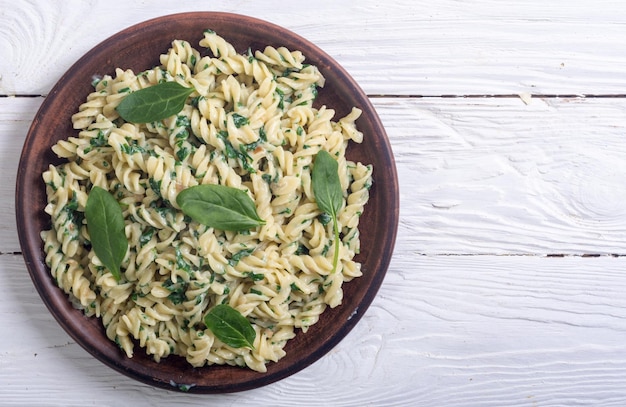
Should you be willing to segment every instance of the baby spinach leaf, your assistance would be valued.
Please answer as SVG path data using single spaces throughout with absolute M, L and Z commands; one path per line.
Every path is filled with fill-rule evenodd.
M 128 122 L 133 123 L 148 123 L 161 120 L 169 117 L 180 112 L 183 108 L 189 95 L 194 91 L 193 87 L 185 87 L 176 82 L 163 82 L 131 93 L 122 100 L 116 109 L 122 118 Z
M 327 151 L 321 150 L 316 156 L 312 173 L 312 182 L 313 190 L 319 209 L 335 217 L 341 208 L 343 201 L 343 194 L 338 173 L 338 163 Z
M 197 222 L 217 229 L 231 231 L 245 231 L 266 223 L 257 214 L 254 201 L 242 190 L 221 185 L 214 185 L 199 185 L 187 188 L 179 193 L 176 200 L 184 214 L 190 217 Z
M 214 336 L 227 345 L 235 348 L 248 347 L 254 350 L 254 341 L 256 337 L 256 332 L 248 319 L 235 309 L 226 304 L 215 305 L 205 316 L 204 320 L 206 327 L 213 332 Z
M 128 242 L 124 230 L 124 220 L 122 210 L 119 204 L 109 192 L 100 187 L 95 186 L 90 191 L 85 208 L 85 217 L 92 247 L 96 255 L 101 262 L 112 274 L 118 282 L 121 277 L 120 266 L 125 256 L 128 249 Z
M 321 150 L 316 156 L 312 173 L 312 182 L 313 192 L 319 208 L 324 212 L 330 215 L 333 221 L 334 237 L 334 246 L 335 246 L 332 272 L 334 273 L 337 267 L 339 252 L 339 240 L 338 215 L 343 203 L 343 194 L 338 173 L 338 163 L 327 151 Z

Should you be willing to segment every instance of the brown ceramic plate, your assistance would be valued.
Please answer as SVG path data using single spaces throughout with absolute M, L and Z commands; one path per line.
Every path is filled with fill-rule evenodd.
M 340 65 L 319 48 L 297 35 L 281 27 L 249 17 L 224 13 L 199 12 L 172 15 L 150 20 L 131 27 L 102 42 L 73 65 L 54 87 L 44 101 L 31 126 L 22 151 L 16 184 L 16 211 L 20 242 L 27 267 L 40 296 L 55 318 L 73 339 L 100 361 L 122 373 L 147 384 L 174 390 L 185 390 L 186 385 L 191 392 L 206 393 L 233 392 L 259 387 L 286 377 L 306 367 L 320 358 L 345 337 L 363 315 L 378 291 L 389 264 L 394 246 L 399 214 L 399 198 L 396 168 L 387 136 L 378 116 L 363 91 Z M 129 68 L 139 72 L 158 64 L 160 54 L 167 51 L 173 39 L 185 39 L 197 48 L 203 32 L 207 27 L 214 30 L 234 45 L 239 53 L 249 49 L 263 49 L 266 45 L 283 46 L 303 52 L 308 62 L 317 65 L 326 79 L 326 86 L 320 90 L 316 107 L 324 104 L 337 110 L 337 118 L 348 113 L 353 105 L 361 108 L 364 114 L 356 123 L 364 134 L 364 142 L 348 149 L 348 158 L 374 165 L 374 184 L 361 223 L 361 251 L 356 260 L 362 263 L 363 276 L 344 285 L 344 304 L 334 309 L 328 309 L 306 334 L 299 332 L 286 346 L 287 355 L 277 363 L 269 363 L 267 372 L 263 374 L 246 369 L 224 366 L 190 367 L 183 358 L 169 357 L 158 364 L 138 350 L 133 358 L 127 358 L 114 343 L 107 339 L 99 319 L 86 317 L 72 306 L 66 295 L 56 286 L 45 263 L 40 231 L 49 228 L 49 217 L 43 212 L 46 204 L 45 186 L 40 176 L 49 164 L 60 162 L 49 148 L 59 140 L 75 134 L 69 118 L 92 90 L 92 77 L 113 73 L 116 67 Z

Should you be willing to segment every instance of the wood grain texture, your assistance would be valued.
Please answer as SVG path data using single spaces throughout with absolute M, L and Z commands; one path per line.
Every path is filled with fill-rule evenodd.
M 0 196 L 4 209 L 0 211 L 0 254 L 20 252 L 15 217 L 15 197 L 16 175 L 19 170 L 18 165 L 20 153 L 29 127 L 43 99 L 42 97 L 6 97 L 0 99 Z
M 305 37 L 325 50 L 346 68 L 369 94 L 402 95 L 454 95 L 483 94 L 625 94 L 626 80 L 621 71 L 626 62 L 622 39 L 626 31 L 626 14 L 620 1 L 602 0 L 591 3 L 585 0 L 549 2 L 534 0 L 516 3 L 493 0 L 466 2 L 447 0 L 436 2 L 402 0 L 390 3 L 368 0 L 352 4 L 323 0 L 303 9 L 300 2 L 282 2 L 278 7 L 255 1 L 212 1 L 210 5 L 192 0 L 147 3 L 140 1 L 108 2 L 86 2 L 79 0 L 52 2 L 45 0 L 22 1 L 0 0 L 4 23 L 0 29 L 0 94 L 46 94 L 63 72 L 92 47 L 122 29 L 150 18 L 183 11 L 227 11 L 250 15 L 281 25 Z
M 6 210 L 0 211 L 0 320 L 5 333 L 0 350 L 0 406 L 198 406 L 202 405 L 349 406 L 626 406 L 626 260 L 625 165 L 626 87 L 624 42 L 626 19 L 623 3 L 615 0 L 585 1 L 399 1 L 388 3 L 366 0 L 354 3 L 320 0 L 303 11 L 301 3 L 251 0 L 200 2 L 90 1 L 0 0 L 0 95 L 32 95 L 36 97 L 0 97 L 0 198 Z M 53 319 L 37 295 L 20 256 L 14 217 L 14 181 L 21 144 L 42 98 L 77 59 L 105 38 L 131 25 L 163 14 L 208 9 L 253 15 L 288 28 L 316 43 L 342 64 L 372 97 L 389 135 L 396 156 L 401 192 L 401 223 L 394 259 L 377 298 L 354 330 L 329 354 L 300 373 L 262 389 L 228 395 L 198 396 L 173 393 L 136 383 L 102 365 L 71 340 Z M 561 97 L 557 95 L 602 95 L 611 97 Z
M 377 107 L 391 136 L 398 166 L 404 209 L 402 223 L 419 252 L 429 254 L 623 254 L 626 250 L 625 198 L 626 168 L 624 138 L 626 127 L 626 104 L 623 99 L 532 99 L 529 105 L 516 98 L 493 99 L 449 99 L 377 100 Z
M 621 390 L 626 385 L 625 300 L 624 258 L 549 258 L 533 256 L 424 256 L 400 252 L 392 266 L 379 296 L 361 322 L 337 348 L 315 364 L 291 377 L 267 387 L 237 394 L 202 396 L 177 394 L 136 383 L 102 365 L 70 340 L 54 321 L 36 295 L 19 256 L 0 256 L 0 266 L 5 275 L 0 290 L 0 319 L 5 327 L 16 334 L 5 337 L 0 355 L 0 378 L 3 405 L 173 405 L 273 405 L 277 406 L 308 405 L 354 406 L 365 400 L 371 405 L 402 406 L 412 403 L 422 406 L 620 405 L 626 402 L 626 395 Z

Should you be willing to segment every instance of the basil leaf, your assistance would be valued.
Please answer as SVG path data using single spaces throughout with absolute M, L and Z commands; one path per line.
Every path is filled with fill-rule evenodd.
M 122 210 L 119 204 L 111 194 L 102 188 L 95 186 L 89 193 L 85 209 L 85 217 L 92 247 L 96 255 L 101 262 L 112 274 L 118 282 L 121 277 L 120 266 L 125 256 L 128 249 L 128 242 L 124 230 L 124 220 Z
M 175 200 L 185 215 L 190 217 L 197 222 L 217 229 L 231 231 L 244 231 L 266 223 L 257 214 L 254 201 L 242 190 L 221 185 L 197 185 L 181 191 Z
M 235 348 L 248 347 L 254 350 L 254 341 L 256 337 L 256 332 L 248 319 L 235 309 L 226 304 L 220 304 L 212 308 L 204 317 L 204 321 L 207 328 L 212 331 L 215 337 L 227 345 Z
M 324 212 L 330 215 L 333 219 L 334 239 L 334 247 L 335 245 L 332 274 L 336 270 L 338 262 L 339 248 L 338 213 L 343 205 L 343 193 L 340 182 L 338 171 L 338 162 L 326 151 L 321 149 L 316 156 L 312 173 L 312 182 L 313 192 L 319 208 Z
M 343 201 L 343 194 L 338 173 L 338 162 L 326 151 L 321 149 L 316 156 L 312 173 L 312 182 L 313 190 L 319 209 L 335 217 L 341 208 Z
M 193 87 L 186 87 L 181 85 L 176 82 L 163 82 L 128 94 L 120 103 L 116 108 L 117 111 L 122 118 L 128 122 L 133 123 L 148 123 L 158 121 L 169 117 L 180 112 L 183 108 L 189 95 L 195 90 Z

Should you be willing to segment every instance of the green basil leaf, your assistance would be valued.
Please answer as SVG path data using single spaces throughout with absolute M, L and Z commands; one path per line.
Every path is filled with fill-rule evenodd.
M 321 149 L 316 156 L 312 173 L 312 183 L 314 195 L 320 210 L 329 214 L 334 217 L 338 214 L 343 202 L 343 194 L 338 173 L 338 162 L 326 151 Z
M 312 182 L 313 192 L 319 208 L 324 212 L 330 215 L 333 219 L 334 237 L 334 255 L 332 272 L 334 273 L 337 267 L 339 252 L 339 244 L 338 215 L 343 203 L 343 193 L 338 172 L 338 162 L 326 151 L 321 149 L 316 156 L 312 173 Z
M 227 345 L 235 348 L 248 347 L 254 350 L 254 341 L 256 337 L 256 332 L 248 319 L 235 309 L 226 304 L 221 304 L 212 308 L 204 317 L 204 321 L 207 328 L 212 331 L 215 337 Z
M 180 112 L 183 108 L 189 95 L 194 91 L 193 87 L 186 87 L 181 85 L 176 82 L 164 82 L 130 93 L 119 104 L 116 109 L 122 118 L 128 122 L 133 123 L 148 123 L 158 121 L 169 117 Z
M 124 230 L 124 220 L 122 210 L 119 204 L 111 194 L 102 188 L 95 186 L 89 193 L 85 209 L 85 217 L 92 247 L 96 255 L 101 262 L 112 274 L 118 282 L 121 277 L 120 266 L 125 256 L 128 249 L 128 242 Z
M 242 190 L 235 188 L 219 185 L 197 185 L 181 191 L 175 200 L 185 215 L 190 217 L 197 222 L 220 230 L 237 231 L 248 230 L 266 223 L 257 214 L 254 201 Z

